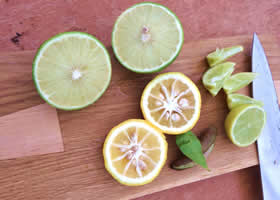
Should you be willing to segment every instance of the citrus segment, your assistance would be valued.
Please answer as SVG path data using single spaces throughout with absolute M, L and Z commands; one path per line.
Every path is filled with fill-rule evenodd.
M 203 84 L 208 91 L 214 96 L 218 95 L 217 94 L 223 86 L 224 82 L 228 79 L 234 70 L 235 63 L 231 62 L 226 62 L 217 65 L 214 67 L 207 70 L 204 74 L 202 78 L 202 80 Z
M 239 46 L 236 46 L 225 48 L 220 49 L 218 48 L 213 52 L 207 55 L 207 60 L 210 67 L 212 67 L 216 65 L 221 63 L 230 57 L 233 56 L 238 53 L 242 51 L 243 51 L 244 48 L 242 46 L 238 45 Z
M 68 32 L 59 34 L 43 43 L 37 53 L 33 63 L 33 79 L 38 91 L 42 98 L 52 105 L 57 108 L 68 110 L 80 109 L 96 101 L 105 91 L 109 84 L 111 76 L 111 64 L 109 54 L 103 45 L 94 37 L 88 34 L 79 32 Z
M 227 104 L 229 109 L 232 109 L 240 105 L 247 104 L 255 104 L 261 106 L 263 106 L 263 102 L 260 101 L 241 94 L 228 94 L 227 97 Z
M 249 84 L 256 78 L 257 74 L 258 73 L 246 72 L 241 72 L 243 73 L 238 73 L 233 75 L 228 79 L 225 82 L 223 86 L 223 88 L 227 94 L 237 91 L 242 88 L 248 85 Z
M 150 182 L 158 175 L 166 160 L 167 154 L 167 143 L 163 134 L 157 129 L 144 120 L 131 119 L 124 122 L 113 128 L 108 135 L 105 141 L 103 149 L 103 154 L 106 168 L 111 175 L 118 181 L 123 184 L 132 186 L 137 185 L 142 185 Z
M 225 124 L 225 128 L 228 136 L 233 143 L 238 146 L 243 147 L 247 146 L 255 142 L 260 135 L 262 131 L 265 124 L 266 118 L 265 112 L 262 107 L 261 107 L 257 105 L 248 105 L 244 105 L 238 106 L 231 110 L 226 119 Z
M 193 82 L 187 77 L 183 74 L 178 72 L 170 72 L 163 74 L 159 75 L 150 82 L 145 88 L 141 98 L 141 107 L 144 118 L 160 129 L 165 133 L 172 134 L 179 134 L 187 131 L 191 129 L 196 123 L 200 115 L 201 99 L 199 91 Z
M 183 29 L 181 23 L 174 13 L 167 8 L 159 4 L 146 2 L 135 5 L 129 8 L 120 15 L 115 23 L 112 35 L 112 45 L 115 55 L 122 65 L 131 70 L 140 73 L 149 73 L 161 70 L 173 61 L 180 52 L 183 42 Z

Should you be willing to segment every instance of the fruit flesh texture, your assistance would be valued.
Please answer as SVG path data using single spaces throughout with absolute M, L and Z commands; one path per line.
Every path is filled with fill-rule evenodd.
M 233 143 L 239 146 L 247 146 L 255 142 L 259 136 L 260 135 L 265 123 L 266 119 L 265 113 L 263 109 L 259 106 L 255 105 L 245 104 L 244 105 L 238 106 L 231 110 L 227 117 L 225 122 L 225 126 L 227 134 Z
M 114 139 L 113 144 L 110 149 L 111 158 L 113 162 L 114 167 L 115 167 L 118 173 L 126 176 L 130 178 L 136 178 L 143 177 L 149 174 L 155 167 L 158 162 L 159 162 L 161 153 L 160 144 L 157 137 L 154 135 L 149 133 L 146 129 L 142 128 L 130 127 L 123 131 Z M 134 145 L 131 146 L 135 141 L 140 142 L 140 146 Z M 140 155 L 139 159 L 133 159 L 133 156 L 137 154 Z M 129 164 L 130 160 L 132 162 Z
M 103 48 L 101 48 L 94 40 L 87 38 L 67 37 L 63 39 L 56 41 L 45 50 L 41 56 L 37 67 L 36 76 L 38 80 L 40 89 L 44 94 L 45 98 L 56 105 L 63 107 L 77 107 L 91 103 L 95 99 L 99 97 L 105 86 L 110 80 L 110 63 Z
M 221 63 L 230 57 L 233 56 L 238 53 L 243 51 L 244 48 L 242 46 L 238 45 L 239 46 L 227 47 L 229 48 L 215 49 L 217 50 L 207 55 L 207 60 L 210 67 L 212 67 L 216 65 Z
M 256 73 L 248 72 L 241 72 L 243 73 L 238 73 L 233 75 L 228 79 L 225 82 L 223 86 L 223 88 L 227 94 L 237 91 L 242 88 L 246 86 L 252 82 L 256 77 L 257 75 Z
M 249 110 L 239 117 L 233 130 L 235 138 L 238 140 L 236 141 L 252 141 L 256 138 L 256 134 L 253 134 L 260 131 L 263 126 L 263 123 L 260 123 L 259 118 L 260 115 L 261 117 L 264 113 L 260 110 L 256 109 L 249 109 Z
M 245 104 L 255 104 L 261 106 L 263 106 L 263 102 L 260 101 L 241 94 L 228 94 L 227 97 L 227 104 L 229 109 L 232 109 L 238 106 Z
M 115 28 L 115 32 L 113 34 L 113 47 L 121 63 L 136 71 L 142 72 L 142 70 L 151 71 L 155 68 L 159 67 L 164 64 L 170 62 L 173 57 L 177 54 L 182 44 L 182 29 L 180 23 L 175 20 L 179 20 L 165 11 L 162 7 L 151 4 L 143 4 L 129 10 L 131 11 L 124 14 L 118 22 Z
M 231 62 L 224 62 L 226 63 L 222 63 L 212 68 L 208 69 L 209 70 L 205 73 L 204 74 L 202 79 L 204 87 L 213 95 L 211 96 L 216 96 L 220 90 L 223 86 L 224 82 L 228 79 L 234 70 L 235 63 Z
M 179 80 L 174 79 L 170 78 L 159 83 L 151 90 L 151 94 L 148 98 L 148 109 L 150 110 L 152 118 L 156 121 L 161 125 L 166 127 L 179 128 L 185 125 L 193 115 L 195 106 L 195 100 L 194 95 L 186 84 Z

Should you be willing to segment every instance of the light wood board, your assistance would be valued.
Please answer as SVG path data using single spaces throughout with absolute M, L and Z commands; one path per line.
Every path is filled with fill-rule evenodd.
M 189 42 L 187 38 L 180 54 L 174 63 L 162 72 L 173 71 L 180 71 L 189 76 L 199 87 L 202 97 L 202 108 L 201 117 L 193 131 L 197 133 L 211 124 L 218 126 L 218 135 L 216 145 L 208 160 L 211 171 L 209 172 L 198 167 L 182 171 L 175 171 L 169 168 L 170 163 L 180 154 L 176 146 L 174 136 L 167 136 L 169 145 L 167 162 L 159 176 L 155 181 L 147 185 L 139 187 L 129 187 L 118 184 L 104 169 L 102 153 L 102 145 L 107 134 L 112 127 L 129 118 L 142 118 L 139 105 L 140 97 L 144 87 L 157 74 L 145 75 L 132 73 L 120 66 L 113 55 L 112 60 L 113 75 L 110 86 L 102 98 L 93 105 L 83 110 L 70 112 L 58 111 L 65 151 L 61 153 L 52 154 L 0 161 L 0 200 L 13 200 L 22 199 L 26 200 L 37 199 L 45 200 L 50 199 L 68 200 L 87 199 L 128 199 L 211 177 L 258 164 L 257 154 L 255 145 L 245 148 L 239 148 L 231 144 L 227 138 L 223 126 L 224 120 L 228 112 L 225 100 L 225 96 L 222 92 L 214 98 L 204 89 L 201 83 L 202 74 L 208 68 L 204 57 L 217 47 L 225 47 L 239 44 L 244 45 L 246 51 L 228 60 L 237 62 L 236 72 L 245 71 L 250 71 L 250 51 L 252 36 L 236 36 L 236 37 L 213 39 Z M 0 53 L 0 107 L 0 116 L 43 103 L 34 87 L 31 74 L 34 51 L 26 52 Z M 261 36 L 260 38 L 266 51 L 274 79 L 280 81 L 280 51 L 275 39 L 270 36 Z M 244 92 L 249 95 L 250 91 L 248 87 Z
M 51 107 L 45 103 L 40 105 L 36 106 L 13 113 L 7 115 L 0 118 L 0 160 L 7 159 L 17 158 L 27 156 L 47 154 L 52 153 L 59 152 L 63 151 L 63 143 L 58 120 L 56 109 Z

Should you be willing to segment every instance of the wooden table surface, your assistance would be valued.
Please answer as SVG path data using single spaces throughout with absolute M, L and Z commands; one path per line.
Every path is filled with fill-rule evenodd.
M 106 46 L 110 46 L 111 30 L 116 17 L 125 9 L 130 6 L 140 1 L 129 0 L 85 0 L 81 1 L 73 0 L 62 0 L 54 1 L 39 0 L 35 1 L 29 0 L 22 1 L 6 0 L 0 0 L 0 51 L 11 51 L 34 50 L 47 38 L 60 32 L 74 30 L 89 32 L 101 40 Z M 265 1 L 261 0 L 237 0 L 233 1 L 223 0 L 214 0 L 210 1 L 202 0 L 162 0 L 157 2 L 167 6 L 177 14 L 183 24 L 185 36 L 185 41 L 223 36 L 227 36 L 256 33 L 267 33 L 276 35 L 278 39 L 278 43 L 280 46 L 280 0 L 274 0 Z M 246 169 L 202 181 L 186 185 L 138 198 L 138 200 L 151 200 L 156 199 L 167 200 L 175 197 L 179 200 L 184 199 L 213 199 L 220 200 L 224 199 L 231 200 L 255 200 L 262 199 L 261 184 L 259 170 L 258 166 Z

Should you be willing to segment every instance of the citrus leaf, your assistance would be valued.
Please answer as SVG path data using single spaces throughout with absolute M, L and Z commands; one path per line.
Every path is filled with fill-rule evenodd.
M 195 137 L 197 136 L 190 131 L 189 132 L 182 134 L 176 136 L 176 143 L 182 153 L 194 162 L 198 164 L 204 168 L 208 170 L 208 166 L 207 165 L 206 160 L 203 154 L 201 144 L 199 140 L 197 137 Z

